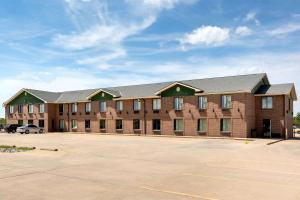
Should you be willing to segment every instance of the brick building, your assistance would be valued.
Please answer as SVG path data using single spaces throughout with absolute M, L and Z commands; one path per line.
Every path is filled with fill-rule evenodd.
M 208 136 L 253 137 L 292 137 L 293 101 L 297 100 L 294 83 L 270 85 L 267 75 L 263 73 L 246 75 L 201 79 L 159 83 L 84 90 L 61 92 L 51 92 L 28 89 L 22 89 L 7 101 L 3 105 L 6 111 L 7 123 L 34 124 L 44 128 L 46 132 L 86 132 L 107 133 L 181 135 L 189 136 L 202 135 Z

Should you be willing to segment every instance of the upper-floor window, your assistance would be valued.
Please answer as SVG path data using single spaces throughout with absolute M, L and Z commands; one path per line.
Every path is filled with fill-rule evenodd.
M 33 105 L 29 104 L 31 105 L 28 105 L 28 113 L 32 114 L 33 112 Z
M 14 112 L 14 106 L 9 106 L 9 114 L 13 114 Z
M 87 113 L 91 112 L 91 103 L 89 102 L 85 104 L 85 112 Z
M 141 110 L 141 103 L 140 99 L 135 99 L 134 102 L 134 107 L 133 105 L 134 111 L 138 111 Z
M 45 112 L 45 108 L 44 104 L 39 104 L 39 113 L 44 113 Z
M 160 110 L 161 108 L 161 99 L 153 99 L 153 110 Z
M 77 111 L 77 104 L 76 103 L 72 103 L 71 106 L 71 111 L 72 113 L 76 113 Z
M 231 95 L 222 95 L 222 108 L 224 109 L 228 109 L 232 107 L 232 100 Z
M 100 101 L 100 112 L 106 112 L 106 101 Z
M 200 96 L 199 99 L 199 109 L 206 109 L 207 107 L 207 97 L 205 96 Z
M 182 110 L 183 108 L 183 98 L 175 97 L 174 100 L 174 109 L 177 110 Z
M 117 111 L 122 111 L 123 109 L 123 101 L 119 101 L 121 100 L 117 101 L 116 102 L 116 107 Z
M 63 113 L 64 111 L 64 104 L 59 104 L 59 113 Z
M 23 105 L 18 105 L 18 113 L 23 113 Z
M 271 97 L 262 97 L 262 109 L 272 109 L 273 107 L 273 98 Z

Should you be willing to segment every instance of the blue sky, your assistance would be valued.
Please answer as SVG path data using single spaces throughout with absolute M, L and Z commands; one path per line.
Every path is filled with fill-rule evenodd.
M 271 83 L 295 82 L 298 93 L 300 95 L 300 0 L 229 0 L 93 0 L 0 0 L 0 67 L 1 71 L 0 86 L 0 101 L 3 102 L 16 92 L 22 88 L 30 88 L 54 91 L 59 91 L 143 83 L 210 77 L 263 72 L 268 73 Z M 300 111 L 300 104 L 296 103 L 295 112 Z M 2 108 L 0 116 L 5 116 Z

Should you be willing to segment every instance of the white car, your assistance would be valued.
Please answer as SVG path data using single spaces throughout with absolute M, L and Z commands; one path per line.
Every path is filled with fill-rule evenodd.
M 300 133 L 300 128 L 299 128 L 295 126 L 293 126 L 293 132 L 296 133 Z
M 35 133 L 43 133 L 44 130 L 43 129 L 38 127 L 34 125 L 29 124 L 29 125 L 22 126 L 17 128 L 17 132 L 22 134 L 26 133 L 24 134 Z

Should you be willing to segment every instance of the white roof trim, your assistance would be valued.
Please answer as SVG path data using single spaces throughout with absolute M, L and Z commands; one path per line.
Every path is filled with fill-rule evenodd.
M 24 89 L 22 89 L 19 91 L 13 96 L 9 99 L 3 103 L 3 107 L 4 107 L 17 97 L 24 92 L 26 92 L 37 98 L 41 100 L 45 103 L 46 103 L 48 102 L 43 99 L 35 95 L 23 88 Z
M 101 89 L 98 90 L 87 97 L 86 99 L 90 99 L 91 98 L 97 94 L 101 92 L 102 92 L 112 95 L 114 98 L 117 97 L 117 96 L 105 90 Z
M 201 90 L 192 86 L 179 82 L 175 82 L 161 89 L 155 93 L 155 95 L 159 95 L 160 94 L 164 91 L 171 88 L 176 85 L 181 85 L 181 86 L 189 88 L 195 90 L 195 92 L 200 92 L 204 90 Z

